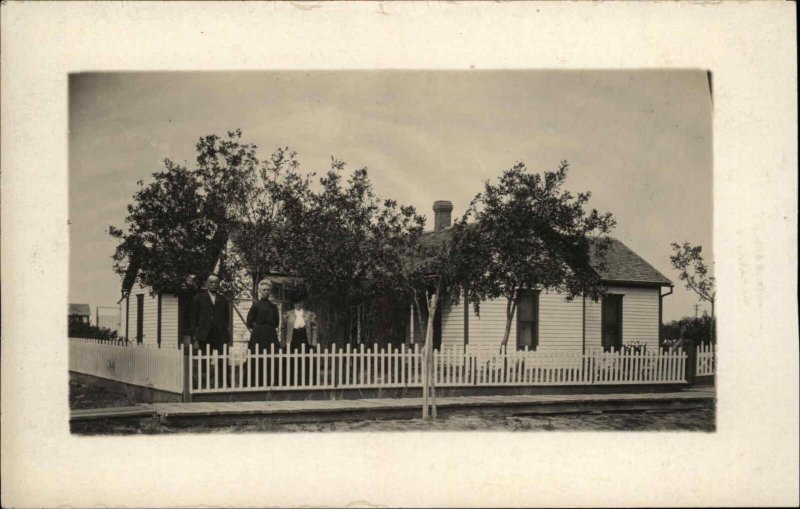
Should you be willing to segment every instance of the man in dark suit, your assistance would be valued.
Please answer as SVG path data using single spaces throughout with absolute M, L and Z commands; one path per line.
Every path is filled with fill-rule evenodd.
M 193 332 L 194 346 L 204 351 L 207 345 L 221 353 L 225 344 L 232 345 L 229 335 L 229 302 L 218 292 L 219 286 L 219 277 L 212 275 L 207 278 L 207 290 L 194 296 L 192 301 L 190 322 Z

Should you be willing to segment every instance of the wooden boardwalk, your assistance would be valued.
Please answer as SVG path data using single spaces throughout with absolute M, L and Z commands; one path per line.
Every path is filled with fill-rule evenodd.
M 151 405 L 161 420 L 167 422 L 224 422 L 228 420 L 267 419 L 279 422 L 304 422 L 359 419 L 418 418 L 421 411 L 422 398 L 369 398 L 371 399 L 239 402 L 158 403 Z M 540 395 L 477 396 L 442 397 L 437 399 L 438 413 L 442 415 L 462 412 L 532 414 L 563 413 L 577 413 L 590 411 L 651 410 L 703 407 L 713 404 L 714 392 L 708 389 L 663 393 Z
M 191 425 L 199 422 L 214 425 L 262 419 L 282 423 L 372 419 L 406 419 L 420 417 L 422 398 L 368 398 L 370 399 L 236 402 L 156 403 L 134 407 L 125 407 L 72 411 L 72 420 L 156 417 L 164 423 L 179 425 Z M 605 411 L 628 411 L 680 409 L 706 407 L 713 404 L 715 394 L 713 388 L 698 388 L 684 391 L 657 393 L 583 394 L 551 395 L 505 395 L 444 397 L 436 398 L 440 417 L 455 413 L 475 412 L 482 413 L 532 414 L 575 413 Z
M 80 421 L 104 419 L 108 419 L 139 418 L 152 416 L 156 411 L 150 404 L 142 404 L 141 405 L 121 407 L 96 408 L 88 409 L 71 410 L 70 421 Z

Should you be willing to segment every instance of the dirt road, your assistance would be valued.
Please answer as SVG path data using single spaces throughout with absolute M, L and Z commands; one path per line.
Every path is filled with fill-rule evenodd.
M 265 421 L 219 427 L 215 426 L 197 425 L 190 427 L 169 427 L 152 420 L 147 420 L 136 423 L 109 422 L 85 423 L 78 432 L 92 434 L 228 433 L 237 432 L 320 432 L 407 431 L 611 431 L 615 430 L 638 431 L 697 431 L 710 432 L 715 430 L 715 413 L 713 409 L 681 410 L 637 412 L 619 412 L 523 416 L 501 415 L 455 414 L 432 422 L 419 419 L 399 420 L 342 421 L 313 424 L 276 424 Z M 70 405 L 72 409 L 130 405 L 136 403 L 126 398 L 94 388 L 76 385 L 71 386 Z

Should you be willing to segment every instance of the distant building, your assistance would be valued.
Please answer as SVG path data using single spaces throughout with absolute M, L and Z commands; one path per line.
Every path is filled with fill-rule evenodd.
M 89 304 L 78 304 L 70 303 L 68 311 L 68 319 L 69 323 L 83 323 L 88 325 L 90 322 L 90 308 Z
M 98 327 L 107 329 L 119 333 L 120 329 L 120 312 L 119 307 L 103 306 L 98 306 L 96 309 L 96 324 Z

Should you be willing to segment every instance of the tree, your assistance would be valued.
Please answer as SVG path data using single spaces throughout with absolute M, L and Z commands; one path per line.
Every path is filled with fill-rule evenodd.
M 308 186 L 308 179 L 298 175 L 295 154 L 287 148 L 280 148 L 265 162 L 260 162 L 256 154 L 257 146 L 241 141 L 242 133 L 239 129 L 227 133 L 226 139 L 212 134 L 200 138 L 195 147 L 197 151 L 196 167 L 191 170 L 166 159 L 164 170 L 153 174 L 153 181 L 146 186 L 139 180 L 140 189 L 129 206 L 126 220 L 127 232 L 111 225 L 109 233 L 120 241 L 113 256 L 114 270 L 123 277 L 131 263 L 136 264 L 139 281 L 153 293 L 182 291 L 192 279 L 201 281 L 216 268 L 218 260 L 222 291 L 234 297 L 249 289 L 255 295 L 254 287 L 265 274 L 281 266 L 281 236 L 287 229 L 282 211 L 286 203 L 298 201 Z
M 611 242 L 606 236 L 616 223 L 610 213 L 601 213 L 594 209 L 587 211 L 583 210 L 591 195 L 588 191 L 573 195 L 563 188 L 570 166 L 563 160 L 557 170 L 531 174 L 523 163 L 518 163 L 503 173 L 496 185 L 485 181 L 484 190 L 473 199 L 463 218 L 463 223 L 473 219 L 473 224 L 460 228 L 458 244 L 459 259 L 470 261 L 461 273 L 469 282 L 467 299 L 479 314 L 481 300 L 506 297 L 506 324 L 501 343 L 501 351 L 507 344 L 520 293 L 524 290 L 552 290 L 564 293 L 568 301 L 580 295 L 597 300 L 604 294 L 599 275 L 603 263 L 592 263 L 592 253 L 600 260 Z
M 123 277 L 132 262 L 138 267 L 138 280 L 153 293 L 179 291 L 191 276 L 202 276 L 212 271 L 214 262 L 211 246 L 221 250 L 222 245 L 218 236 L 219 225 L 207 216 L 200 183 L 192 171 L 165 159 L 165 170 L 153 174 L 153 181 L 146 186 L 139 180 L 140 189 L 134 196 L 133 203 L 128 205 L 127 232 L 111 225 L 109 232 L 119 243 L 112 258 L 114 270 Z
M 358 169 L 345 176 L 345 162 L 332 158 L 330 169 L 319 178 L 318 190 L 305 193 L 283 210 L 287 223 L 291 225 L 291 234 L 285 236 L 282 246 L 287 269 L 292 273 L 302 276 L 309 296 L 309 306 L 314 306 L 327 333 L 330 337 L 343 339 L 349 336 L 350 310 L 372 300 L 396 287 L 396 274 L 402 262 L 400 246 L 421 235 L 425 220 L 412 207 L 400 205 L 394 200 L 382 199 L 375 194 L 366 168 Z
M 714 318 L 715 288 L 715 278 L 709 274 L 709 268 L 705 263 L 702 256 L 702 249 L 701 245 L 693 246 L 689 242 L 685 242 L 681 245 L 676 243 L 672 243 L 673 254 L 669 257 L 673 266 L 679 273 L 679 278 L 685 282 L 686 288 L 691 290 L 699 296 L 700 301 L 708 301 L 711 306 L 711 317 Z
M 697 294 L 701 302 L 708 301 L 711 307 L 711 322 L 709 336 L 712 341 L 716 339 L 715 322 L 715 278 L 709 274 L 709 267 L 705 264 L 702 254 L 702 245 L 694 246 L 685 241 L 682 245 L 671 243 L 673 253 L 670 257 L 671 264 L 679 273 L 679 278 L 684 281 L 687 289 L 691 290 Z
M 240 205 L 233 212 L 229 226 L 231 233 L 231 248 L 226 259 L 228 270 L 241 274 L 245 273 L 249 278 L 249 293 L 255 298 L 257 283 L 270 273 L 288 270 L 286 239 L 293 235 L 293 226 L 301 222 L 310 192 L 310 176 L 300 174 L 296 153 L 287 147 L 276 149 L 269 159 L 261 163 L 255 176 L 250 179 L 249 186 L 244 190 Z M 248 286 L 243 283 L 236 293 L 241 293 Z
M 220 260 L 218 270 L 221 281 L 221 290 L 230 296 L 238 295 L 245 289 L 253 288 L 257 282 L 252 282 L 256 276 L 249 271 L 243 273 L 241 268 L 251 269 L 244 251 L 237 249 L 234 239 L 253 218 L 247 213 L 251 211 L 253 193 L 262 189 L 258 182 L 260 163 L 256 154 L 257 145 L 241 142 L 242 134 L 240 129 L 227 132 L 227 139 L 213 134 L 201 137 L 195 146 L 197 153 L 197 167 L 194 172 L 203 198 L 203 215 L 217 226 L 213 241 L 215 257 Z M 246 236 L 241 234 L 237 240 L 242 241 Z M 243 262 L 238 264 L 231 263 L 235 261 Z
M 457 304 L 468 279 L 472 265 L 469 256 L 476 251 L 466 249 L 461 243 L 472 240 L 463 234 L 467 226 L 465 221 L 457 221 L 453 226 L 453 237 L 442 244 L 422 244 L 418 239 L 409 237 L 401 249 L 403 262 L 399 268 L 397 281 L 403 286 L 398 291 L 409 291 L 421 330 L 425 330 L 422 359 L 423 371 L 423 408 L 422 415 L 424 419 L 437 416 L 434 366 L 433 362 L 433 336 L 434 318 L 438 308 L 446 303 Z M 425 304 L 424 308 L 419 304 L 423 295 Z
M 120 339 L 116 331 L 103 327 L 93 325 L 80 321 L 74 321 L 70 320 L 68 324 L 68 333 L 70 338 L 86 338 L 116 341 Z
M 713 319 L 707 314 L 700 317 L 685 317 L 678 320 L 674 320 L 662 326 L 662 335 L 663 339 L 672 341 L 680 339 L 690 339 L 698 343 L 703 343 L 707 341 L 712 337 L 713 331 Z

